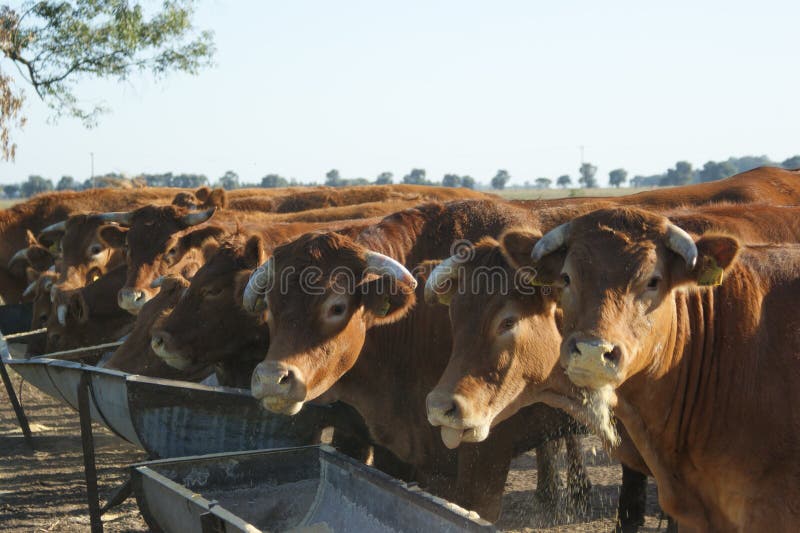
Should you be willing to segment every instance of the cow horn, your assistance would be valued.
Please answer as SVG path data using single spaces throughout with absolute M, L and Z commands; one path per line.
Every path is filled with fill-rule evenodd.
M 23 248 L 15 253 L 10 260 L 7 267 L 11 268 L 13 264 L 17 261 L 23 260 L 24 259 L 27 263 L 28 259 L 27 255 L 29 248 Z
M 406 268 L 406 267 L 394 259 L 385 255 L 371 251 L 370 250 L 366 255 L 367 269 L 377 270 L 381 274 L 389 274 L 390 276 L 411 286 L 412 289 L 416 289 L 417 283 L 413 275 Z
M 203 211 L 192 211 L 181 217 L 181 221 L 188 227 L 200 224 L 205 222 L 211 218 L 216 211 L 216 206 L 211 208 Z
M 244 309 L 250 312 L 256 312 L 258 309 L 259 300 L 265 302 L 264 296 L 271 286 L 275 274 L 275 270 L 273 258 L 270 258 L 252 273 L 244 290 L 243 297 L 243 305 Z
M 35 281 L 29 284 L 26 288 L 22 295 L 22 299 L 28 298 L 35 290 L 39 280 L 35 280 Z
M 114 222 L 122 226 L 131 226 L 133 219 L 133 212 L 109 212 L 107 213 L 102 213 L 97 215 L 98 219 L 104 222 Z
M 57 317 L 58 321 L 62 326 L 66 326 L 66 324 L 67 306 L 65 304 L 61 304 L 57 306 Z
M 570 223 L 564 223 L 545 234 L 535 245 L 531 253 L 531 257 L 533 261 L 537 262 L 547 255 L 555 251 L 564 245 L 569 234 L 570 227 Z
M 425 301 L 429 304 L 433 304 L 439 302 L 448 305 L 450 301 L 454 288 L 449 282 L 457 277 L 457 266 L 453 256 L 443 261 L 432 270 L 426 282 L 424 292 Z M 447 292 L 443 292 L 446 288 Z
M 683 257 L 687 265 L 690 269 L 694 268 L 698 257 L 698 252 L 696 244 L 688 233 L 679 227 L 670 223 L 667 228 L 667 247 Z
M 42 229 L 39 233 L 40 235 L 45 233 L 56 232 L 64 232 L 66 228 L 66 220 L 65 220 L 52 224 Z

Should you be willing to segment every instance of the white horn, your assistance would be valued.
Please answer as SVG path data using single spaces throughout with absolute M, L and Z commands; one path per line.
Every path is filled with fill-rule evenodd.
M 133 216 L 133 212 L 109 212 L 107 213 L 103 213 L 96 215 L 101 221 L 108 222 L 114 222 L 122 226 L 129 226 L 132 224 Z
M 531 253 L 531 257 L 533 261 L 537 262 L 547 255 L 555 251 L 564 245 L 569 233 L 570 223 L 565 223 L 553 229 L 544 235 L 535 245 Z
M 687 265 L 691 270 L 695 266 L 698 256 L 698 251 L 695 242 L 687 232 L 673 224 L 669 224 L 667 230 L 667 247 L 680 255 L 685 259 Z
M 265 297 L 266 293 L 271 287 L 275 273 L 274 260 L 270 258 L 252 273 L 244 290 L 243 297 L 243 308 L 249 312 L 257 312 L 259 301 L 265 302 Z
M 211 208 L 203 211 L 193 211 L 183 216 L 181 220 L 187 227 L 197 225 L 205 222 L 211 218 L 216 211 L 216 206 Z
M 66 326 L 67 305 L 61 304 L 57 306 L 57 317 L 58 321 L 62 326 Z
M 14 254 L 8 263 L 8 267 L 11 268 L 12 264 L 16 262 L 16 261 L 25 260 L 25 262 L 28 262 L 27 254 L 29 249 L 27 248 L 23 248 Z
M 66 228 L 66 220 L 53 224 L 46 227 L 39 232 L 40 234 L 52 232 L 64 232 Z
M 22 297 L 23 299 L 27 298 L 32 295 L 32 294 L 35 290 L 39 280 L 36 280 L 28 285 L 24 292 L 23 291 Z
M 411 273 L 406 268 L 406 267 L 394 259 L 385 255 L 371 251 L 366 254 L 367 269 L 374 270 L 381 274 L 389 274 L 394 278 L 407 284 L 413 289 L 417 287 L 417 282 Z
M 431 304 L 438 302 L 448 305 L 451 299 L 454 288 L 450 280 L 457 278 L 457 264 L 453 257 L 446 259 L 436 266 L 430 274 L 426 282 L 424 290 L 424 295 L 426 303 Z

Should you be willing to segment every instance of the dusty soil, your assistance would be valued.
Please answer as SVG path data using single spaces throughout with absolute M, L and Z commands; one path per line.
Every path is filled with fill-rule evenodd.
M 30 421 L 34 436 L 35 451 L 25 444 L 4 390 L 0 394 L 0 530 L 7 532 L 79 532 L 90 531 L 85 496 L 85 483 L 78 417 L 76 412 L 37 390 L 29 384 L 23 384 L 21 394 L 22 402 Z M 588 512 L 574 517 L 566 503 L 545 509 L 533 494 L 536 484 L 536 454 L 530 453 L 515 459 L 507 482 L 503 515 L 498 526 L 513 531 L 612 531 L 621 476 L 620 466 L 610 460 L 593 438 L 585 438 L 584 443 L 586 462 L 593 485 Z M 101 498 L 105 498 L 125 480 L 127 465 L 145 459 L 144 453 L 95 424 L 94 429 L 98 475 Z M 133 498 L 104 515 L 104 530 L 133 532 L 148 531 Z M 655 487 L 652 481 L 649 486 L 647 523 L 643 531 L 659 531 L 659 521 Z M 13 383 L 19 391 L 21 380 L 11 371 Z M 563 463 L 559 465 L 564 479 L 566 467 Z M 664 520 L 660 529 L 667 527 Z

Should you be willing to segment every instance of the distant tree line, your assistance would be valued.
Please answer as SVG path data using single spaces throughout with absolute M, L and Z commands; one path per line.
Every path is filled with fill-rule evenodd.
M 164 187 L 195 188 L 206 185 L 220 186 L 228 190 L 244 187 L 266 187 L 313 186 L 319 183 L 301 182 L 294 178 L 289 179 L 274 173 L 266 174 L 258 183 L 243 183 L 236 172 L 229 170 L 213 182 L 201 174 L 144 174 L 131 178 L 112 173 L 80 181 L 71 176 L 62 176 L 55 185 L 52 180 L 33 174 L 24 182 L 2 186 L 2 193 L 5 198 L 25 198 L 41 192 L 113 187 L 139 187 L 143 186 Z M 713 181 L 721 179 L 762 166 L 781 166 L 788 169 L 800 168 L 800 155 L 796 155 L 779 163 L 762 156 L 731 157 L 722 162 L 708 161 L 700 168 L 694 168 L 688 161 L 679 161 L 663 173 L 648 176 L 638 175 L 628 180 L 628 173 L 623 167 L 610 170 L 608 179 L 611 186 L 619 187 L 629 183 L 634 187 L 672 186 Z M 565 174 L 553 179 L 546 177 L 536 178 L 534 184 L 526 180 L 525 188 L 547 189 L 554 185 L 563 189 L 576 187 L 589 188 L 598 187 L 597 173 L 598 167 L 587 162 L 580 165 L 576 185 L 570 176 Z M 438 181 L 429 179 L 424 168 L 413 168 L 398 181 L 405 184 L 474 188 L 478 187 L 478 182 L 472 176 L 447 173 Z M 382 185 L 394 183 L 394 173 L 386 171 L 380 173 L 372 180 L 363 177 L 343 178 L 338 169 L 332 169 L 325 174 L 325 185 L 336 187 L 377 184 Z M 500 168 L 489 181 L 490 188 L 503 191 L 511 179 L 510 172 Z

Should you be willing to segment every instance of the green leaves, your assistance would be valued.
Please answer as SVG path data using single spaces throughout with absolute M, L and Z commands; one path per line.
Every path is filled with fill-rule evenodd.
M 26 80 L 58 117 L 66 115 L 81 119 L 88 128 L 95 124 L 98 115 L 106 110 L 100 103 L 87 104 L 79 100 L 74 91 L 76 82 L 81 79 L 96 78 L 127 79 L 132 73 L 146 71 L 159 78 L 174 71 L 196 74 L 200 69 L 211 64 L 214 52 L 213 35 L 210 31 L 196 31 L 192 24 L 195 0 L 165 0 L 159 8 L 143 7 L 141 2 L 122 0 L 87 0 L 59 1 L 26 2 L 17 12 L 8 6 L 0 6 L 0 49 L 5 57 L 15 63 Z M 13 146 L 8 137 L 9 128 L 21 127 L 18 114 L 23 92 L 13 90 L 9 79 L 0 71 L 0 145 L 5 159 L 13 158 Z

